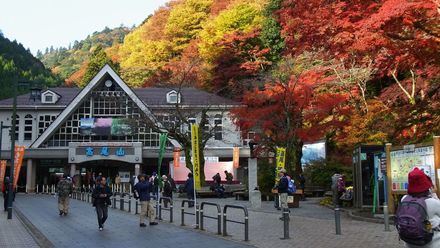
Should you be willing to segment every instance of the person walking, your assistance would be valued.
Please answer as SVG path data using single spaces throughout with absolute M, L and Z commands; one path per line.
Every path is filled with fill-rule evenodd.
M 117 192 L 121 192 L 122 191 L 121 188 L 121 179 L 119 175 L 120 174 L 116 174 L 115 181 L 116 186 L 116 190 Z
M 155 222 L 155 210 L 151 200 L 150 194 L 151 190 L 152 192 L 153 186 L 150 182 L 146 180 L 146 175 L 142 174 L 139 177 L 139 182 L 134 186 L 135 192 L 136 192 L 141 204 L 140 223 L 140 227 L 146 227 L 146 224 L 144 222 L 145 217 L 149 216 L 149 225 L 156 225 L 159 223 Z
M 171 175 L 172 174 L 168 174 L 167 176 L 167 180 L 169 181 L 171 185 L 172 191 L 175 191 L 176 189 L 176 184 L 174 180 Z
M 73 184 L 71 180 L 69 180 L 67 175 L 64 175 L 62 179 L 58 182 L 57 186 L 58 198 L 58 204 L 59 214 L 61 217 L 64 213 L 65 217 L 68 213 L 69 209 L 69 199 L 70 201 L 69 195 L 72 194 L 73 190 Z
M 395 223 L 397 229 L 400 237 L 405 243 L 406 247 L 413 248 L 417 247 L 432 248 L 440 247 L 440 201 L 435 193 L 433 193 L 434 187 L 431 178 L 426 175 L 423 171 L 416 167 L 408 173 L 408 187 L 407 194 L 402 199 L 396 212 Z
M 164 197 L 168 197 L 163 199 L 164 207 L 167 208 L 168 206 L 168 202 L 169 204 L 172 198 L 172 195 L 173 189 L 171 184 L 166 175 L 163 175 L 162 177 L 163 185 L 162 194 Z M 171 198 L 169 199 L 167 199 L 167 198 Z
M 9 191 L 9 187 L 10 179 L 9 177 L 5 177 L 4 182 L 2 186 L 2 190 L 4 201 L 4 211 L 7 211 L 8 207 Z
M 105 177 L 98 177 L 97 180 L 97 184 L 92 194 L 93 202 L 94 207 L 95 205 L 97 215 L 99 230 L 102 231 L 104 227 L 104 224 L 108 217 L 108 206 L 112 204 L 110 198 L 112 195 L 111 189 L 107 186 Z
M 289 181 L 287 177 L 286 171 L 285 169 L 281 169 L 279 172 L 279 175 L 280 179 L 278 184 L 276 188 L 277 188 L 279 197 L 280 199 L 280 206 L 282 210 L 287 209 L 288 209 L 288 202 L 287 204 L 288 198 L 288 189 Z
M 187 196 L 188 200 L 193 200 L 189 202 L 188 206 L 190 207 L 194 207 L 194 196 L 195 198 L 194 191 L 194 182 L 193 175 L 192 173 L 188 173 L 188 177 L 185 183 L 185 186 L 184 186 Z

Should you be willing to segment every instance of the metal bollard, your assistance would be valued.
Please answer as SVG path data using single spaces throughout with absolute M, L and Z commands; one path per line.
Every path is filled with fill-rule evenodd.
M 184 221 L 184 209 L 182 206 L 181 211 L 181 226 L 185 226 Z
M 113 208 L 116 209 L 116 198 L 113 198 Z
M 124 199 L 121 198 L 120 201 L 120 210 L 124 211 Z
M 390 231 L 389 220 L 389 216 L 388 205 L 387 207 L 386 202 L 384 206 L 383 205 L 384 217 L 385 231 Z
M 341 235 L 341 227 L 340 214 L 340 210 L 339 206 L 336 206 L 335 211 L 335 223 L 336 235 Z
M 244 223 L 245 227 L 245 241 L 249 241 L 249 220 L 248 218 L 250 217 L 246 216 L 245 217 L 245 225 Z
M 161 204 L 158 205 L 159 211 L 158 212 L 159 220 L 162 220 L 162 208 Z
M 289 210 L 288 208 L 284 208 L 283 211 L 283 216 L 284 232 L 284 237 L 280 239 L 290 239 L 289 226 L 290 218 L 289 214 Z
M 197 203 L 195 207 L 196 209 L 196 224 L 195 229 L 199 229 L 200 217 L 200 211 L 199 206 Z
M 170 203 L 170 223 L 173 223 L 173 205 L 174 204 Z
M 138 207 L 139 203 L 138 200 L 136 200 L 135 205 L 135 213 L 136 215 L 140 213 L 138 211 Z
M 131 213 L 131 197 L 129 197 L 128 208 L 128 212 Z
M 223 214 L 223 236 L 227 236 L 227 215 L 225 211 Z

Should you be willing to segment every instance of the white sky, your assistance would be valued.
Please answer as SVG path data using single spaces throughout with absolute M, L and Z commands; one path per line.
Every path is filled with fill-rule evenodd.
M 123 25 L 130 27 L 134 24 L 139 25 L 144 19 L 170 0 L 61 0 L 0 0 L 0 29 L 5 37 L 22 43 L 25 48 L 29 48 L 34 55 L 38 49 L 43 51 L 47 47 L 54 46 L 54 48 L 62 46 L 66 47 L 75 40 L 81 40 L 96 31 L 100 31 L 107 26 L 111 28 Z

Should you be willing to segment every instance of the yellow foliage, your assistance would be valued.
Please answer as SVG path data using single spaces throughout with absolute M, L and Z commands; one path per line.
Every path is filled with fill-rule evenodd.
M 208 61 L 212 61 L 220 52 L 222 48 L 217 44 L 226 34 L 230 34 L 237 31 L 241 31 L 246 32 L 256 28 L 260 27 L 264 18 L 262 12 L 263 5 L 267 1 L 257 0 L 252 1 L 250 0 L 241 0 L 235 2 L 228 8 L 220 13 L 214 18 L 204 23 L 202 32 L 201 30 L 200 35 L 199 52 L 203 58 Z

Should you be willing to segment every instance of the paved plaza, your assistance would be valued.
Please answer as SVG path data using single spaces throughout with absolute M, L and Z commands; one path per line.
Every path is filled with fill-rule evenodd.
M 342 235 L 335 235 L 334 216 L 332 210 L 318 205 L 317 199 L 310 199 L 302 203 L 300 208 L 291 209 L 290 235 L 291 239 L 287 240 L 280 239 L 283 235 L 283 223 L 279 220 L 280 214 L 273 206 L 272 202 L 263 202 L 263 207 L 257 210 L 249 209 L 249 242 L 244 242 L 244 226 L 233 223 L 228 223 L 228 237 L 223 237 L 215 234 L 217 230 L 216 220 L 204 219 L 206 231 L 194 230 L 195 216 L 185 216 L 185 227 L 181 227 L 180 211 L 181 199 L 177 198 L 174 203 L 174 222 L 170 225 L 168 212 L 163 212 L 163 219 L 158 226 L 142 228 L 138 226 L 138 216 L 134 215 L 135 207 L 133 200 L 132 213 L 115 209 L 109 209 L 109 218 L 102 233 L 98 231 L 94 208 L 88 203 L 72 199 L 70 215 L 61 217 L 57 213 L 57 202 L 55 196 L 45 195 L 18 195 L 15 204 L 16 209 L 43 234 L 54 247 L 69 247 L 73 244 L 77 247 L 146 247 L 152 245 L 163 247 L 202 247 L 206 248 L 225 247 L 247 247 L 252 246 L 265 248 L 278 247 L 324 247 L 328 248 L 337 247 L 357 247 L 361 248 L 384 247 L 404 247 L 403 242 L 399 241 L 396 232 L 392 226 L 392 232 L 383 232 L 384 225 L 352 220 L 342 214 Z M 8 247 L 37 247 L 32 238 L 23 226 L 18 225 L 20 235 L 24 237 L 22 246 L 5 246 Z M 198 199 L 221 204 L 231 204 L 248 206 L 248 202 L 228 199 Z M 228 214 L 228 220 L 244 221 L 242 210 L 229 209 Z M 205 215 L 217 216 L 217 212 L 214 208 L 207 206 L 204 211 Z M 3 213 L 0 224 L 3 230 L 6 217 Z M 194 209 L 186 209 L 189 213 Z

